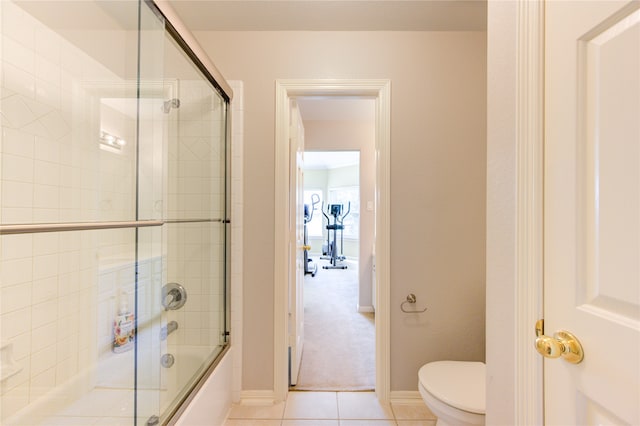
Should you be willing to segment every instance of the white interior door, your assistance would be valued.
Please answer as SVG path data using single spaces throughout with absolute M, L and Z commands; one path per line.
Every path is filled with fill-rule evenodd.
M 304 144 L 304 129 L 302 119 L 296 101 L 291 99 L 290 110 L 290 203 L 289 224 L 290 228 L 289 294 L 289 328 L 290 362 L 290 385 L 296 385 L 302 356 L 304 340 L 304 301 L 303 296 L 304 274 L 304 201 L 303 166 Z
M 545 91 L 545 276 L 544 297 L 545 335 L 550 336 L 561 329 L 574 333 L 584 348 L 584 360 L 578 364 L 571 364 L 563 358 L 544 360 L 545 423 L 549 425 L 608 424 L 640 425 L 640 1 L 572 1 L 550 0 L 546 2 L 545 33 Z

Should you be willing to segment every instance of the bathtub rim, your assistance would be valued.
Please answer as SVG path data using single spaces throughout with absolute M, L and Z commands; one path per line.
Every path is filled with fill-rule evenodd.
M 162 424 L 171 425 L 175 425 L 182 415 L 208 379 L 228 353 L 231 347 L 230 343 L 227 342 L 222 345 L 222 349 L 218 355 L 211 362 L 204 373 L 199 378 L 181 400 L 177 403 L 173 409 L 168 412 L 165 422 Z

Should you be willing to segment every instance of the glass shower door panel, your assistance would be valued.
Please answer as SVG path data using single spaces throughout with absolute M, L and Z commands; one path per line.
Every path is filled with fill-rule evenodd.
M 162 412 L 160 404 L 161 395 L 166 392 L 167 386 L 163 380 L 162 369 L 169 368 L 167 359 L 162 357 L 167 353 L 166 346 L 167 327 L 163 320 L 163 312 L 162 305 L 158 302 L 162 297 L 162 287 L 166 279 L 166 254 L 164 248 L 164 242 L 166 238 L 164 227 L 138 228 L 137 235 L 137 263 L 136 302 L 137 310 L 136 314 L 137 330 L 135 375 L 136 379 L 136 410 L 137 424 L 144 425 Z
M 111 2 L 85 1 L 80 3 L 59 1 L 36 2 L 3 0 L 0 4 L 2 11 L 2 82 L 0 102 L 2 113 L 2 189 L 1 224 L 55 223 L 135 220 L 136 204 L 136 157 L 137 27 L 130 24 L 138 18 L 138 0 Z
M 220 253 L 224 253 L 224 224 L 213 222 L 199 222 L 197 223 L 179 223 L 168 225 L 168 247 L 167 280 L 171 283 L 178 283 L 185 288 L 187 296 L 186 302 L 182 308 L 165 312 L 166 324 L 174 324 L 177 328 L 167 336 L 166 353 L 171 355 L 175 361 L 172 367 L 162 370 L 163 380 L 167 385 L 167 393 L 163 395 L 161 404 L 165 410 L 171 410 L 186 396 L 191 388 L 207 369 L 213 359 L 220 353 L 224 339 L 224 263 L 220 258 Z
M 54 228 L 72 222 L 83 228 L 139 219 L 138 153 L 153 153 L 152 169 L 147 180 L 151 199 L 142 201 L 147 210 L 153 209 L 162 190 L 162 165 L 155 160 L 162 156 L 162 144 L 156 149 L 151 135 L 138 144 L 138 114 L 151 123 L 160 110 L 163 93 L 162 65 L 158 71 L 151 70 L 162 62 L 163 24 L 145 5 L 139 20 L 139 0 L 66 2 L 53 0 L 38 2 L 4 0 L 0 2 L 2 75 L 0 105 L 2 113 L 0 226 L 46 224 Z M 60 424 L 134 424 L 136 372 L 134 363 L 138 344 L 135 322 L 157 316 L 152 307 L 141 304 L 137 289 L 150 293 L 156 273 L 154 260 L 162 257 L 160 237 L 153 237 L 154 249 L 137 246 L 139 235 L 134 227 L 118 229 L 27 233 L 1 236 L 0 260 L 1 280 L 0 343 L 2 366 L 0 424 L 35 424 L 56 422 Z M 143 68 L 149 77 L 144 86 L 138 74 L 138 57 L 156 58 Z M 138 35 L 159 52 L 138 52 Z M 148 339 L 142 327 L 142 347 Z M 5 368 L 4 360 L 11 360 L 12 369 Z M 140 126 L 157 131 L 158 125 Z M 139 33 L 138 22 L 143 22 L 143 30 Z
M 138 39 L 140 45 L 138 71 L 138 93 L 136 114 L 138 138 L 137 186 L 136 197 L 137 214 L 136 219 L 140 221 L 155 220 L 160 221 L 165 219 L 167 182 L 166 178 L 167 164 L 168 116 L 165 112 L 164 103 L 172 88 L 166 84 L 164 73 L 165 21 L 143 0 L 140 5 L 140 15 Z M 138 228 L 136 252 L 137 262 L 136 312 L 137 330 L 135 375 L 136 379 L 136 425 L 153 424 L 161 415 L 160 398 L 167 388 L 162 379 L 162 370 L 169 362 L 166 357 L 166 345 L 167 325 L 164 321 L 164 310 L 161 303 L 163 287 L 166 283 L 166 231 L 164 226 Z
M 226 105 L 212 85 L 168 33 L 165 54 L 165 74 L 167 83 L 171 84 L 178 98 L 167 99 L 168 132 L 167 151 L 168 163 L 166 221 L 167 285 L 171 289 L 181 288 L 185 293 L 185 304 L 171 305 L 163 313 L 163 323 L 174 332 L 168 334 L 166 350 L 174 361 L 172 367 L 162 369 L 162 380 L 166 385 L 167 393 L 161 395 L 161 409 L 169 415 L 186 398 L 190 391 L 222 349 L 225 341 L 225 264 L 226 154 L 225 150 L 226 120 Z
M 134 406 L 134 356 L 135 334 L 131 334 L 132 324 L 122 324 L 123 333 L 115 332 L 119 315 L 126 317 L 134 313 L 136 279 L 135 266 L 135 229 L 113 229 L 6 235 L 0 236 L 2 279 L 2 313 L 1 317 L 2 375 L 0 425 L 71 424 L 133 424 Z M 122 335 L 126 339 L 115 342 L 114 335 Z

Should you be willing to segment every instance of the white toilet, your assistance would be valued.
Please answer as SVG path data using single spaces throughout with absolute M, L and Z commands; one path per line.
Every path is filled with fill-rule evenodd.
M 419 369 L 419 391 L 426 405 L 438 417 L 437 426 L 485 425 L 485 364 L 481 362 L 443 361 L 427 363 Z

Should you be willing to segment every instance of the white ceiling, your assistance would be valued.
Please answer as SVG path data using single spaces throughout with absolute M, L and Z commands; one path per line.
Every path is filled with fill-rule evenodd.
M 355 151 L 305 151 L 304 156 L 304 169 L 309 170 L 322 170 L 350 166 L 359 164 L 359 152 Z
M 339 31 L 486 31 L 486 0 L 261 0 L 166 0 L 175 10 L 190 30 L 237 31 L 298 30 Z M 134 30 L 137 26 L 137 2 L 118 0 L 95 0 L 91 2 L 74 0 L 15 0 L 19 5 L 54 28 L 62 28 L 68 30 L 101 29 L 127 29 Z
M 347 1 L 335 0 L 168 0 L 190 30 L 237 31 L 277 31 L 282 30 L 355 31 L 486 31 L 486 0 L 353 0 Z

